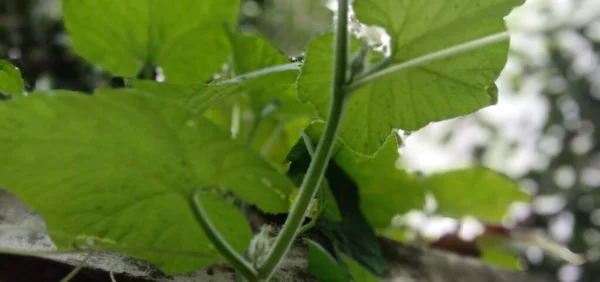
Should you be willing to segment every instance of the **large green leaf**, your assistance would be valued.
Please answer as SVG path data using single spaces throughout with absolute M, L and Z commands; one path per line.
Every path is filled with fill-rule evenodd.
M 505 214 L 508 207 L 513 201 L 526 201 L 529 199 L 528 195 L 515 184 L 512 180 L 493 171 L 485 168 L 469 168 L 434 174 L 428 177 L 426 183 L 427 187 L 433 194 L 437 202 L 438 208 L 437 212 L 443 215 L 460 218 L 466 215 L 471 215 L 480 220 L 492 222 L 500 222 Z
M 394 128 L 413 131 L 433 122 L 471 113 L 496 102 L 497 90 L 494 82 L 505 64 L 509 44 L 505 42 L 491 45 L 472 51 L 415 67 L 380 78 L 356 91 L 348 101 L 340 135 L 351 148 L 366 154 L 374 154 Z M 432 0 L 428 1 L 406 0 L 356 0 L 354 5 L 357 18 L 366 24 L 383 26 L 392 37 L 392 64 L 402 63 L 452 46 L 504 31 L 505 27 L 503 19 L 513 7 L 523 2 L 522 0 Z M 315 39 L 309 46 L 307 57 L 299 83 L 299 96 L 315 105 L 321 117 L 326 117 L 330 99 L 328 95 L 332 68 L 332 34 Z
M 114 74 L 127 77 L 134 77 L 145 64 L 158 65 L 163 68 L 168 81 L 177 82 L 203 81 L 219 70 L 220 66 L 225 62 L 230 51 L 223 23 L 234 24 L 239 8 L 239 0 L 224 2 L 216 0 L 197 1 L 193 0 L 162 1 L 158 0 L 118 0 L 108 1 L 86 0 L 62 0 L 65 25 L 72 39 L 74 50 L 84 58 L 105 68 Z
M 9 62 L 4 60 L 0 60 L 0 99 L 2 94 L 21 95 L 24 91 L 24 87 L 20 72 L 16 67 Z
M 56 92 L 51 95 L 37 93 L 0 103 L 0 170 L 0 186 L 16 194 L 44 217 L 51 233 L 84 234 L 108 239 L 132 247 L 146 247 L 207 252 L 211 249 L 195 219 L 189 200 L 196 189 L 211 185 L 217 185 L 268 212 L 283 212 L 288 210 L 288 196 L 293 184 L 246 147 L 230 140 L 229 136 L 200 114 L 191 113 L 183 108 L 131 89 L 115 90 L 102 90 L 92 96 L 69 92 Z M 242 251 L 248 245 L 249 233 L 244 218 L 224 203 L 220 204 L 212 200 L 206 203 L 208 212 L 215 223 L 237 250 Z M 134 253 L 133 255 L 150 260 L 169 273 L 192 271 L 215 261 L 207 258 L 173 257 L 160 254 Z M 68 247 L 69 240 L 53 237 L 59 247 Z

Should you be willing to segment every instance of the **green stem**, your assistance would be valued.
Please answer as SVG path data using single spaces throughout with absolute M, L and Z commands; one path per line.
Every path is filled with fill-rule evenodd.
M 409 68 L 422 65 L 434 61 L 469 51 L 486 46 L 507 40 L 510 38 L 509 32 L 502 32 L 478 39 L 462 44 L 454 46 L 420 57 L 406 61 L 406 62 L 391 66 L 366 76 L 363 76 L 346 87 L 347 93 L 350 93 L 367 84 L 372 82 L 377 79 Z
M 215 83 L 219 85 L 228 84 L 234 84 L 238 83 L 243 82 L 250 79 L 267 75 L 274 73 L 293 70 L 300 70 L 300 63 L 288 63 L 290 64 L 279 65 L 271 67 L 261 69 L 233 77 L 233 78 Z
M 357 75 L 351 82 L 356 81 L 360 81 L 369 76 L 384 69 L 389 66 L 389 65 L 392 61 L 391 57 L 385 57 L 379 61 L 374 65 L 363 73 Z
M 298 234 L 303 234 L 308 231 L 316 225 L 317 218 L 316 217 L 312 219 L 308 222 L 308 223 L 300 227 L 298 231 Z
M 272 113 L 279 107 L 279 103 L 275 102 L 272 102 L 263 107 L 261 111 L 257 114 L 255 119 L 253 123 L 247 138 L 247 145 L 250 146 L 252 145 L 254 139 L 263 119 L 267 117 Z
M 312 141 L 305 131 L 301 131 L 301 136 L 304 142 L 306 148 L 311 158 L 314 156 L 314 147 Z
M 237 103 L 233 105 L 232 110 L 232 119 L 230 129 L 232 135 L 232 139 L 237 139 L 238 135 L 240 131 L 241 123 L 241 111 L 239 103 Z
M 252 124 L 250 131 L 247 138 L 246 143 L 249 147 L 251 147 L 253 143 L 255 137 L 261 124 L 263 118 L 260 115 L 256 117 L 256 118 Z
M 273 131 L 269 137 L 269 139 L 265 142 L 260 151 L 261 156 L 267 156 L 271 151 L 273 147 L 283 134 L 283 132 L 286 120 L 284 119 L 280 119 L 277 124 L 275 129 Z
M 226 240 L 212 223 L 203 207 L 203 206 L 199 197 L 202 192 L 201 190 L 197 190 L 192 197 L 192 204 L 195 210 L 198 221 L 205 234 L 214 246 L 225 259 L 248 281 L 258 281 L 257 278 L 258 274 L 254 267 L 249 263 L 230 246 Z
M 335 138 L 339 127 L 341 123 L 345 100 L 344 84 L 346 76 L 348 49 L 348 28 L 347 24 L 348 16 L 348 0 L 338 0 L 338 11 L 334 44 L 334 52 L 333 73 L 330 108 L 329 113 L 323 134 L 318 144 L 315 154 L 308 169 L 307 174 L 302 183 L 299 194 L 284 225 L 268 255 L 263 263 L 259 266 L 259 277 L 268 281 L 269 279 L 288 250 L 296 236 L 304 218 L 309 209 L 312 198 L 315 196 L 328 164 L 335 142 Z

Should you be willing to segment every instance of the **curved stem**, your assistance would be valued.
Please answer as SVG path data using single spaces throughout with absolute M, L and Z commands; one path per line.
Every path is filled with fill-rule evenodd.
M 250 263 L 249 263 L 231 247 L 210 220 L 199 198 L 201 190 L 197 190 L 192 197 L 192 205 L 194 206 L 198 221 L 205 234 L 222 256 L 245 278 L 249 281 L 258 281 L 257 277 L 258 273 Z
M 344 85 L 346 76 L 348 49 L 348 29 L 347 25 L 348 15 L 348 0 L 338 0 L 338 11 L 334 44 L 334 63 L 330 106 L 329 113 L 323 134 L 319 142 L 314 156 L 308 169 L 307 174 L 302 183 L 299 194 L 284 225 L 268 255 L 258 269 L 259 277 L 268 281 L 292 243 L 296 236 L 310 205 L 312 199 L 317 191 L 322 179 L 331 155 L 335 142 L 335 138 L 339 127 L 341 123 L 345 99 Z
M 72 280 L 86 265 L 89 258 L 90 258 L 91 254 L 89 254 L 85 256 L 82 262 L 78 265 L 62 279 L 61 278 L 60 282 L 68 282 Z
M 407 61 L 396 65 L 391 66 L 358 79 L 346 87 L 346 91 L 350 93 L 365 85 L 374 81 L 375 80 L 384 76 L 433 61 L 441 59 L 493 44 L 507 40 L 511 37 L 508 31 L 498 33 L 451 47 L 413 59 Z

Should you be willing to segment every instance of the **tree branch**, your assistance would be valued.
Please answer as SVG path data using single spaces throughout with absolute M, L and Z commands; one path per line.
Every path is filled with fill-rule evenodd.
M 380 243 L 389 268 L 381 281 L 432 282 L 477 281 L 496 282 L 536 282 L 557 281 L 550 277 L 536 276 L 522 272 L 510 271 L 487 265 L 477 260 L 401 243 L 381 238 Z M 173 277 L 165 276 L 148 264 L 111 253 L 93 253 L 88 260 L 89 268 L 85 268 L 71 281 L 110 281 L 109 277 L 111 269 L 115 274 L 117 281 L 140 282 L 155 281 L 159 282 L 174 281 L 182 282 L 195 281 L 236 281 L 235 270 L 227 265 L 214 265 L 191 274 Z M 59 281 L 81 261 L 87 254 L 75 254 L 35 257 L 10 254 L 0 254 L 0 281 Z M 294 244 L 274 277 L 278 281 L 319 281 L 307 271 L 307 247 L 298 239 Z M 23 227 L 35 224 L 44 225 L 43 220 L 24 205 L 19 199 L 0 189 L 0 225 L 15 224 Z M 28 232 L 8 231 L 0 231 L 0 247 L 24 249 L 28 251 L 53 248 L 47 235 Z M 260 226 L 265 219 L 259 214 L 255 214 L 250 217 L 252 226 Z

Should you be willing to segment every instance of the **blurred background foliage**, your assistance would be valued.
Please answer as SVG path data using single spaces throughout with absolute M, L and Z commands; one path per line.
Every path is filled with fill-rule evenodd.
M 479 164 L 501 171 L 516 179 L 534 198 L 530 204 L 514 203 L 506 222 L 522 226 L 540 228 L 557 241 L 566 244 L 575 252 L 584 254 L 589 262 L 581 266 L 569 265 L 546 256 L 536 247 L 524 247 L 521 264 L 527 271 L 554 274 L 562 281 L 596 281 L 600 273 L 600 129 L 600 5 L 597 0 L 529 0 L 526 5 L 507 19 L 513 33 L 509 62 L 498 82 L 500 89 L 499 103 L 473 115 L 433 124 L 416 133 L 403 133 L 402 165 L 410 170 L 430 172 Z M 0 5 L 0 58 L 7 58 L 20 69 L 26 84 L 26 90 L 47 90 L 56 88 L 89 92 L 98 87 L 123 85 L 123 78 L 113 77 L 75 55 L 70 49 L 70 42 L 61 23 L 60 0 L 1 0 Z M 259 34 L 293 61 L 301 59 L 304 48 L 311 38 L 330 29 L 331 10 L 326 8 L 330 1 L 320 0 L 301 1 L 287 0 L 247 0 L 241 5 L 238 28 L 245 33 Z M 260 110 L 239 97 L 232 101 L 223 101 L 222 110 L 211 112 L 212 119 L 230 127 L 231 109 L 245 103 L 241 109 L 242 121 L 250 125 Z M 277 129 L 281 119 L 291 118 L 278 116 L 263 125 L 262 131 L 284 130 L 290 134 L 283 149 L 275 151 L 276 159 L 282 158 L 297 139 L 298 130 L 306 125 L 307 119 L 295 117 L 289 128 Z M 352 30 L 380 45 L 385 45 L 386 37 L 374 29 L 366 29 L 354 20 Z M 252 127 L 246 125 L 244 135 L 252 134 Z M 429 223 L 421 221 L 421 227 L 426 228 Z

